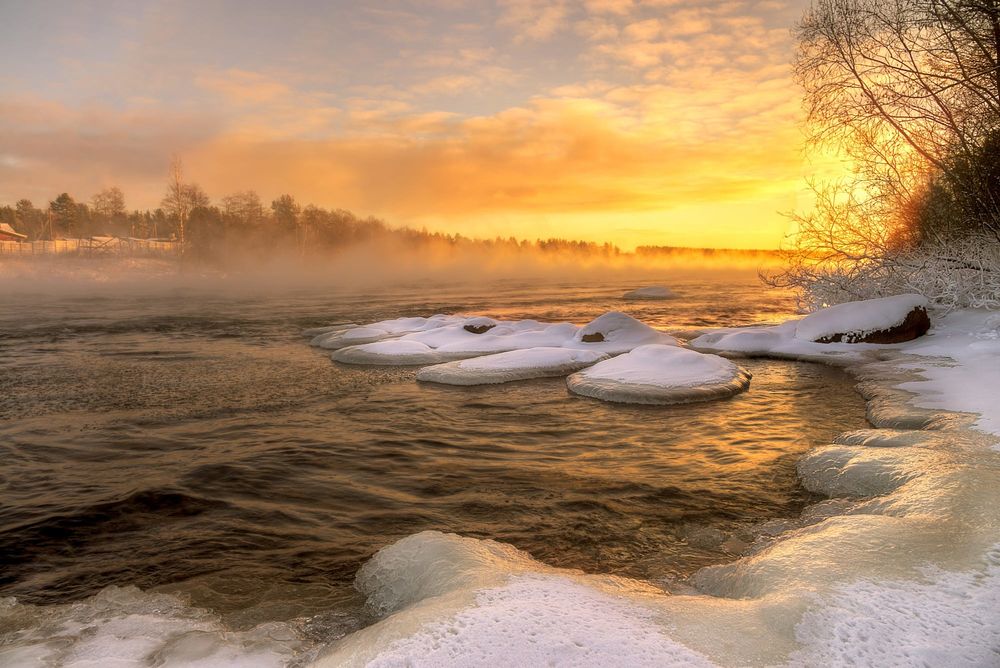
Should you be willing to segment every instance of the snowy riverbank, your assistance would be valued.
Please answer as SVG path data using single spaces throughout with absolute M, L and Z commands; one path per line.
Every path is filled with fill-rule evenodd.
M 626 665 L 993 665 L 1000 659 L 1000 455 L 994 446 L 1000 433 L 1000 315 L 966 310 L 937 319 L 929 336 L 900 345 L 824 344 L 790 340 L 780 327 L 719 331 L 691 342 L 700 349 L 732 355 L 773 355 L 842 364 L 859 377 L 874 429 L 844 434 L 834 444 L 812 451 L 798 467 L 805 487 L 832 497 L 806 510 L 799 522 L 765 527 L 747 556 L 731 564 L 703 569 L 694 579 L 699 591 L 667 596 L 640 582 L 554 570 L 505 545 L 429 532 L 409 537 L 376 555 L 359 574 L 358 585 L 384 620 L 342 640 L 320 665 Z

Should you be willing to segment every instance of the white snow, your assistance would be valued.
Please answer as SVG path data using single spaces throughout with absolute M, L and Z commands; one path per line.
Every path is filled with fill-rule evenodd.
M 623 299 L 630 300 L 664 300 L 676 297 L 675 293 L 667 287 L 663 286 L 649 286 L 632 290 L 627 292 L 623 295 Z
M 733 363 L 719 356 L 704 354 L 677 346 L 653 344 L 638 347 L 630 352 L 602 362 L 570 376 L 567 380 L 568 389 L 578 394 L 615 402 L 658 404 L 684 403 L 725 397 L 747 389 L 749 385 L 750 375 Z
M 381 321 L 361 326 L 346 327 L 336 326 L 332 329 L 320 333 L 311 340 L 310 344 L 321 348 L 334 350 L 348 346 L 370 343 L 411 333 L 427 331 L 452 324 L 464 322 L 466 319 L 460 316 L 438 314 L 429 318 L 419 317 L 408 317 Z
M 378 623 L 344 639 L 316 663 L 320 667 L 363 666 L 490 666 L 519 668 L 525 666 L 712 666 L 707 658 L 672 639 L 657 621 L 655 608 L 637 604 L 639 597 L 655 595 L 655 589 L 621 578 L 587 576 L 548 567 L 509 545 L 428 531 L 402 539 L 378 552 L 359 572 L 356 585 L 367 597 L 374 611 L 386 617 Z
M 500 353 L 422 368 L 417 374 L 417 380 L 455 385 L 469 385 L 494 384 L 542 377 L 561 376 L 577 371 L 607 358 L 605 354 L 595 351 L 544 347 Z
M 545 323 L 534 320 L 500 321 L 480 317 L 438 316 L 429 319 L 409 318 L 387 321 L 321 334 L 312 341 L 313 345 L 336 350 L 332 358 L 343 363 L 382 365 L 434 364 L 480 356 L 536 348 L 567 348 L 613 354 L 624 353 L 638 346 L 651 343 L 677 345 L 676 339 L 620 312 L 609 312 L 582 327 L 567 323 Z M 602 341 L 586 342 L 581 339 L 587 334 L 600 334 Z M 490 327 L 480 334 L 466 328 Z
M 572 340 L 564 345 L 599 351 L 615 355 L 627 352 L 639 346 L 650 344 L 679 345 L 676 339 L 647 325 L 624 313 L 613 311 L 602 315 L 578 330 Z M 604 341 L 596 342 L 588 342 L 583 339 L 594 335 L 600 335 Z
M 925 297 L 915 294 L 904 294 L 884 298 L 844 303 L 821 309 L 802 318 L 797 324 L 795 336 L 800 340 L 815 341 L 838 333 L 864 335 L 876 331 L 885 330 L 902 323 L 910 312 L 917 307 L 928 309 L 928 302 Z

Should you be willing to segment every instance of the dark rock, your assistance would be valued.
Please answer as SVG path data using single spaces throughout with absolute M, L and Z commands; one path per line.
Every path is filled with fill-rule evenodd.
M 864 334 L 856 332 L 839 333 L 815 340 L 818 343 L 859 343 L 890 344 L 906 342 L 923 335 L 929 330 L 931 323 L 925 307 L 918 306 L 909 312 L 903 322 L 887 329 L 874 331 Z
M 603 334 L 599 332 L 594 332 L 596 333 L 582 334 L 581 341 L 585 343 L 591 343 L 602 342 L 606 340 Z
M 473 334 L 482 334 L 490 330 L 496 326 L 493 324 L 488 324 L 478 325 L 466 324 L 463 328 L 464 330 Z

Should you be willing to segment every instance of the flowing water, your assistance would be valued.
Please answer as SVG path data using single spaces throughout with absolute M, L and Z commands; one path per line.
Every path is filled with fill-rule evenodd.
M 700 567 L 736 557 L 765 520 L 795 516 L 810 498 L 796 482 L 794 464 L 800 454 L 843 430 L 864 426 L 864 404 L 845 374 L 823 366 L 767 360 L 740 361 L 754 376 L 750 391 L 728 400 L 674 407 L 611 405 L 568 394 L 562 378 L 457 389 L 416 383 L 413 368 L 354 368 L 336 364 L 299 334 L 304 327 L 444 312 L 582 323 L 616 308 L 667 331 L 778 320 L 793 314 L 790 295 L 764 290 L 750 277 L 674 281 L 679 298 L 661 302 L 622 302 L 618 297 L 635 283 L 527 285 L 509 282 L 480 287 L 419 286 L 357 295 L 312 291 L 226 296 L 180 289 L 140 294 L 0 295 L 0 595 L 40 606 L 79 600 L 114 584 L 178 593 L 220 615 L 230 629 L 247 628 L 265 621 L 299 620 L 304 633 L 323 643 L 371 622 L 351 584 L 356 571 L 377 549 L 408 535 L 430 528 L 511 543 L 549 565 L 637 577 L 671 589 Z

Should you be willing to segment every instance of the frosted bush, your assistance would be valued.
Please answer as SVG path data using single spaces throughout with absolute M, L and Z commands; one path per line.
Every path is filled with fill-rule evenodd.
M 809 311 L 843 302 L 877 298 L 906 293 L 917 293 L 926 297 L 934 304 L 947 310 L 966 307 L 1000 309 L 1000 246 L 994 238 L 983 235 L 975 235 L 893 252 L 856 262 L 820 265 L 803 263 L 784 275 L 786 285 L 800 289 L 801 309 Z

